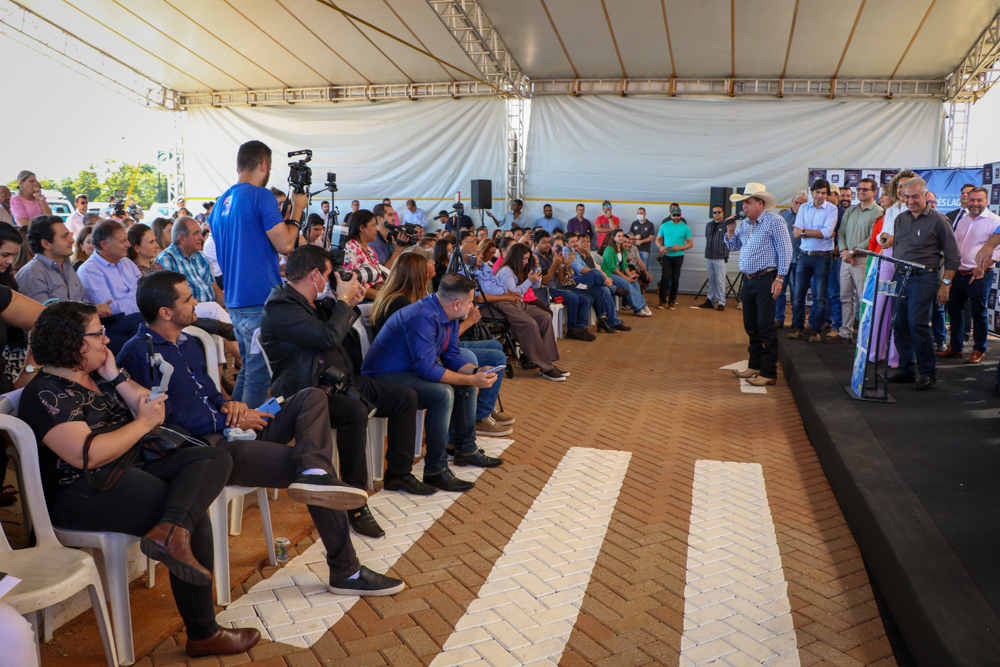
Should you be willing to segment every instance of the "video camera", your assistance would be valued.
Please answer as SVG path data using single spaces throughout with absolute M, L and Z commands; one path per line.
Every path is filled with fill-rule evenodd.
M 123 192 L 122 190 L 114 190 L 114 196 L 116 200 L 114 209 L 113 216 L 117 218 L 122 218 L 126 216 L 125 208 L 125 204 Z
M 288 157 L 292 158 L 299 155 L 307 156 L 295 162 L 288 163 L 289 171 L 289 179 L 288 177 L 289 190 L 298 194 L 302 194 L 307 192 L 312 183 L 312 169 L 306 164 L 312 160 L 312 151 L 308 149 L 303 150 L 288 152 Z
M 395 243 L 403 247 L 414 246 L 418 241 L 414 238 L 418 233 L 419 226 L 412 223 L 405 223 L 401 225 L 395 225 L 387 222 L 385 225 Z M 401 232 L 409 237 L 406 241 L 401 241 L 398 236 Z

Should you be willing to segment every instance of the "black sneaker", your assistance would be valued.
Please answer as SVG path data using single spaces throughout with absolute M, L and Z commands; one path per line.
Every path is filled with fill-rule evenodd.
M 470 454 L 466 454 L 456 453 L 454 457 L 454 465 L 459 466 L 475 466 L 485 468 L 490 468 L 500 466 L 505 461 L 501 458 L 487 456 L 482 448 Z
M 432 495 L 437 492 L 436 488 L 417 480 L 413 474 L 410 473 L 404 476 L 394 476 L 387 474 L 384 480 L 384 489 L 388 490 L 401 491 L 416 495 Z
M 568 377 L 572 374 L 570 372 L 562 371 L 560 368 L 559 370 L 556 366 L 555 370 L 562 374 L 563 377 Z
M 554 368 L 549 371 L 545 372 L 540 371 L 540 376 L 548 380 L 557 382 L 561 382 L 565 381 L 565 377 L 561 372 Z
M 585 341 L 592 341 L 596 339 L 595 335 L 589 332 L 587 328 L 582 326 L 569 329 L 566 335 L 567 338 Z
M 713 309 L 716 307 L 715 306 L 711 300 L 707 300 L 699 306 L 697 307 L 702 308 L 709 309 Z
M 366 504 L 360 508 L 348 512 L 350 524 L 355 531 L 362 535 L 375 538 L 380 538 L 385 536 L 385 532 L 379 525 Z
M 288 488 L 288 496 L 292 499 L 303 504 L 339 510 L 352 510 L 363 506 L 367 503 L 368 495 L 364 490 L 355 488 L 344 483 L 328 474 L 318 475 L 307 475 L 299 474 Z
M 338 582 L 328 582 L 327 589 L 332 593 L 342 595 L 371 596 L 386 596 L 393 595 L 404 590 L 405 585 L 402 581 L 373 571 L 365 566 L 361 566 L 359 576 L 353 579 L 348 579 Z
M 717 307 L 717 311 L 724 311 L 725 309 L 725 305 L 721 304 L 720 303 Z
M 476 483 L 458 478 L 450 468 L 445 468 L 442 472 L 429 475 L 425 473 L 423 479 L 424 483 L 435 487 L 445 491 L 460 492 L 468 490 L 474 487 Z

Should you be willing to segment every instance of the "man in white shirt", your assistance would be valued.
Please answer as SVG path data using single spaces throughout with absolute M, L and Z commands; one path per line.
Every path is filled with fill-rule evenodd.
M 504 212 L 503 217 L 497 218 L 491 210 L 485 213 L 492 219 L 502 231 L 510 231 L 515 224 L 522 229 L 530 229 L 530 224 L 526 215 L 522 213 L 523 203 L 520 199 L 511 200 L 511 210 Z
M 10 210 L 10 201 L 12 194 L 8 187 L 0 185 L 0 222 L 4 222 L 16 227 L 13 216 Z
M 796 259 L 795 291 L 793 305 L 792 331 L 786 338 L 799 339 L 804 337 L 806 291 L 812 286 L 813 302 L 810 312 L 811 333 L 809 342 L 822 342 L 821 332 L 827 315 L 829 276 L 834 245 L 834 237 L 838 216 L 837 207 L 826 201 L 830 185 L 825 179 L 817 179 L 811 187 L 812 202 L 800 206 L 793 228 L 793 237 L 800 239 L 799 249 Z
M 88 196 L 84 194 L 77 194 L 75 200 L 75 210 L 67 219 L 65 223 L 66 228 L 70 230 L 74 236 L 85 226 L 84 221 L 84 217 L 87 213 L 88 203 Z
M 943 352 L 936 353 L 940 357 L 963 357 L 965 302 L 970 302 L 972 312 L 973 350 L 965 360 L 968 363 L 980 363 L 985 355 L 988 329 L 987 301 L 994 281 L 993 266 L 985 269 L 977 266 L 976 255 L 993 234 L 1000 233 L 1000 217 L 990 211 L 987 206 L 989 200 L 988 190 L 983 187 L 974 187 L 965 194 L 967 214 L 959 219 L 955 233 L 961 255 L 961 263 L 950 290 L 947 308 L 951 324 L 950 347 Z
M 950 211 L 945 216 L 951 221 L 953 229 L 957 229 L 957 222 L 968 213 L 967 205 L 968 206 L 967 200 L 969 192 L 977 186 L 967 183 L 962 186 L 960 198 L 960 208 Z
M 417 208 L 415 200 L 409 199 L 406 203 L 406 210 L 403 215 L 403 224 L 414 224 L 426 230 L 427 226 L 427 217 L 425 212 Z

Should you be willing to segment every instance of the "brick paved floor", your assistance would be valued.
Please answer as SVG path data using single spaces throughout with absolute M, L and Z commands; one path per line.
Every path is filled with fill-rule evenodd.
M 676 311 L 654 311 L 652 319 L 625 318 L 634 331 L 599 337 L 596 342 L 560 341 L 561 367 L 573 374 L 565 384 L 548 383 L 521 370 L 503 386 L 504 409 L 517 417 L 513 442 L 504 451 L 507 464 L 480 474 L 476 489 L 460 496 L 395 562 L 392 569 L 409 587 L 395 597 L 360 599 L 309 648 L 265 641 L 244 655 L 184 661 L 183 633 L 171 636 L 138 665 L 235 665 L 249 662 L 271 666 L 416 666 L 445 663 L 442 649 L 483 587 L 518 527 L 571 447 L 628 452 L 632 455 L 575 621 L 558 663 L 564 667 L 695 664 L 691 655 L 681 658 L 688 565 L 693 483 L 697 461 L 748 463 L 763 476 L 777 550 L 797 648 L 781 656 L 782 661 L 744 664 L 859 665 L 894 665 L 859 552 L 824 476 L 783 378 L 765 394 L 741 393 L 737 379 L 721 367 L 746 358 L 741 313 L 732 307 L 723 312 L 690 309 L 692 297 L 682 297 Z M 102 665 L 99 643 L 74 649 L 65 645 L 51 664 Z M 275 573 L 267 567 L 236 588 L 234 598 Z M 513 665 L 512 652 L 501 652 L 473 665 Z M 698 639 L 689 620 L 684 646 Z M 85 624 L 74 625 L 75 638 L 87 637 Z M 298 553 L 307 551 L 316 534 L 299 543 Z

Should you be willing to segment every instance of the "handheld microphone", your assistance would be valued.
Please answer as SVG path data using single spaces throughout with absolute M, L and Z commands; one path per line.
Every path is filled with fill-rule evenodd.
M 746 219 L 746 215 L 744 211 L 741 210 L 736 214 L 725 219 L 717 224 L 727 226 L 733 222 L 741 220 Z

